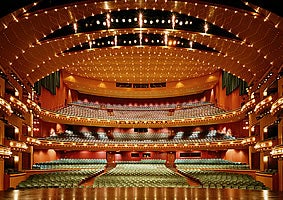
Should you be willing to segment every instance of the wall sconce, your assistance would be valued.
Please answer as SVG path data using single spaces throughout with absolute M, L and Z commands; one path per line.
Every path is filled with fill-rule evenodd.
M 17 127 L 14 128 L 14 133 L 17 134 L 19 133 L 19 128 Z
M 18 97 L 19 95 L 19 94 L 18 90 L 15 90 L 15 96 Z
M 266 133 L 268 132 L 268 127 L 264 127 L 263 132 Z
M 268 161 L 268 156 L 264 156 L 263 158 L 263 162 L 267 163 Z
M 263 96 L 267 96 L 267 90 L 264 90 L 263 95 Z
M 14 156 L 14 162 L 17 163 L 19 162 L 19 156 Z

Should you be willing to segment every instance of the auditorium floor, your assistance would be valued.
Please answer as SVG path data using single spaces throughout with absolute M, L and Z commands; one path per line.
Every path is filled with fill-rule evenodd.
M 283 199 L 283 192 L 273 192 L 265 190 L 264 191 L 258 190 L 249 190 L 227 189 L 222 189 L 182 188 L 92 188 L 63 189 L 59 188 L 51 188 L 47 189 L 37 189 L 15 190 L 0 192 L 0 199 L 11 200 L 9 199 L 18 200 L 50 200 L 57 199 L 64 200 L 62 199 L 73 200 L 77 199 L 82 200 L 118 200 L 122 199 L 133 200 L 145 199 L 150 200 L 187 200 L 191 199 L 198 200 L 204 200 L 208 199 L 217 200 L 235 200 L 247 200 L 252 199 L 257 200 L 264 199 L 262 200 L 275 199 Z

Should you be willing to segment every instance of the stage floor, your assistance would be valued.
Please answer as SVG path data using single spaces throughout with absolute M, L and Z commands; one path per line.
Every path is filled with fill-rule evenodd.
M 198 200 L 204 200 L 208 199 L 217 200 L 235 200 L 247 200 L 251 199 L 256 200 L 264 199 L 262 200 L 275 199 L 283 199 L 283 192 L 273 192 L 266 190 L 252 190 L 230 189 L 217 189 L 195 188 L 76 188 L 72 189 L 54 188 L 46 188 L 42 189 L 34 189 L 16 190 L 4 191 L 0 192 L 0 199 L 11 200 L 50 200 L 57 199 L 64 200 L 62 199 L 73 200 L 118 200 L 122 199 L 129 200 L 138 200 L 142 199 L 153 200 L 187 200 L 191 199 Z

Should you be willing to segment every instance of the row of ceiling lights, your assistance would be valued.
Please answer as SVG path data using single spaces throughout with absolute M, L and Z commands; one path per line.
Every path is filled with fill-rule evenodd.
M 264 21 L 267 21 L 268 19 L 268 15 L 265 19 L 264 17 Z M 210 7 L 215 7 L 215 9 L 219 8 L 216 6 L 212 6 Z M 15 21 L 17 21 L 19 20 L 15 17 L 14 16 Z M 55 9 L 53 10 L 57 12 L 58 10 L 59 9 Z M 48 11 L 45 11 L 45 13 L 46 15 Z M 111 18 L 110 17 L 111 21 L 113 21 L 115 20 L 111 20 L 113 19 Z M 148 21 L 150 22 L 148 23 L 153 23 L 153 20 L 152 22 Z M 175 24 L 176 22 L 178 20 L 175 20 Z M 206 8 L 208 5 L 205 5 Z M 66 10 L 68 7 L 65 7 Z M 236 14 L 238 11 L 235 11 Z M 198 3 L 194 4 L 197 5 L 197 4 Z M 224 10 L 227 11 L 227 9 Z M 278 27 L 277 25 L 276 29 Z M 106 24 L 107 26 L 107 21 Z M 187 2 L 186 3 L 187 5 Z M 126 20 L 125 21 L 126 23 Z

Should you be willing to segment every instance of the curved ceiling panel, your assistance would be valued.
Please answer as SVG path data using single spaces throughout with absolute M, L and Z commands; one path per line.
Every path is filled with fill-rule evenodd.
M 278 23 L 274 25 L 274 19 L 270 20 L 270 12 L 244 4 L 240 1 L 227 1 L 229 5 L 220 5 L 218 1 L 161 1 L 157 0 L 137 1 L 90 1 L 86 2 L 69 0 L 55 7 L 55 1 L 49 1 L 49 5 L 42 1 L 31 9 L 24 9 L 1 18 L 0 41 L 0 64 L 3 68 L 18 74 L 23 82 L 31 84 L 53 72 L 61 69 L 67 73 L 96 81 L 121 82 L 135 82 L 140 83 L 186 81 L 198 77 L 207 76 L 219 69 L 223 69 L 256 86 L 267 72 L 279 70 L 283 62 L 283 35 L 279 25 L 283 22 L 281 17 L 277 18 Z M 109 42 L 109 46 L 104 44 Z

